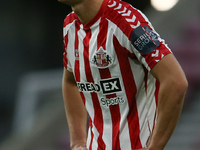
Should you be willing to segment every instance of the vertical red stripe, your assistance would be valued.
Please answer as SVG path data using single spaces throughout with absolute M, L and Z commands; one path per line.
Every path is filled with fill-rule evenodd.
M 79 25 L 76 23 L 75 26 L 76 26 L 75 31 L 75 44 L 74 42 L 75 46 L 74 44 L 75 49 L 74 51 L 75 61 L 74 66 L 75 64 L 74 68 L 75 78 L 77 82 L 80 82 L 80 69 L 79 54 L 79 43 L 78 32 L 80 29 Z M 82 98 L 84 105 L 85 103 L 85 98 L 82 92 L 80 92 L 80 94 Z
M 64 37 L 63 38 L 63 46 L 64 50 L 63 57 L 63 64 L 66 69 L 67 67 L 68 60 L 67 57 L 67 53 L 66 49 L 68 44 L 68 34 Z
M 116 150 L 120 150 L 120 143 L 119 139 L 120 127 L 120 118 L 121 120 L 120 110 L 118 105 L 114 106 L 112 104 L 109 108 L 111 113 L 112 125 L 112 139 L 113 137 L 112 144 L 112 149 Z M 104 19 L 101 20 L 104 20 L 100 22 L 100 26 L 99 33 L 97 39 L 97 50 L 102 46 L 105 51 L 106 49 L 106 43 L 107 35 L 108 25 L 108 21 Z M 105 69 L 99 69 L 100 74 L 101 78 L 102 79 L 111 78 L 110 70 L 107 68 L 103 68 Z M 117 97 L 117 95 L 116 94 L 112 94 L 110 95 L 106 95 L 106 98 L 110 99 L 111 98 Z
M 74 53 L 75 57 L 75 66 L 74 69 L 75 67 L 74 73 L 75 71 L 75 77 L 77 82 L 80 82 L 80 70 L 79 65 L 80 67 L 79 62 L 79 45 L 78 32 L 80 29 L 79 25 L 77 24 L 75 24 L 76 28 L 75 29 L 75 47 L 74 45 L 75 49 Z
M 93 99 L 94 113 L 95 113 L 94 118 L 94 124 L 98 131 L 99 131 L 98 144 L 98 150 L 104 150 L 105 148 L 105 144 L 102 139 L 103 125 L 103 117 L 101 107 L 98 98 L 97 93 L 91 93 L 92 101 Z M 84 59 L 85 69 L 86 77 L 88 82 L 94 83 L 94 82 L 91 71 L 89 59 L 89 44 L 91 37 L 91 30 L 87 30 L 86 32 L 86 36 L 83 41 L 84 47 Z
M 129 105 L 129 112 L 127 117 L 129 129 L 129 133 L 131 142 L 131 145 L 132 149 L 137 149 L 142 148 L 142 147 L 139 134 L 140 133 L 139 120 L 137 109 L 136 100 L 135 96 L 136 96 L 137 91 L 135 83 L 130 64 L 128 58 L 128 54 L 127 52 L 128 50 L 121 46 L 115 36 L 113 39 L 113 41 L 114 45 L 119 63 L 122 75 L 124 85 Z
M 94 135 L 92 131 L 92 129 L 93 127 L 91 118 L 89 116 L 89 126 L 91 130 L 90 133 L 91 131 L 90 135 L 91 133 L 91 138 L 89 148 L 89 150 L 92 150 L 92 143 Z
M 144 79 L 145 87 L 145 91 L 147 94 L 147 87 L 148 75 L 148 71 L 143 65 L 143 69 L 145 74 Z
M 157 79 L 156 81 L 156 86 L 155 86 L 156 88 L 155 93 L 156 105 L 157 107 L 158 101 L 158 96 L 160 85 L 159 81 Z
M 155 84 L 156 84 L 155 96 L 156 106 L 156 107 L 154 119 L 153 129 L 152 129 L 153 131 L 156 121 L 157 113 L 158 99 L 159 90 L 160 86 L 160 83 L 157 79 Z

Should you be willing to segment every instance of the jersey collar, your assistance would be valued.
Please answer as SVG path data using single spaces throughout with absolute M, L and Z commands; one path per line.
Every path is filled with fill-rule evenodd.
M 83 28 L 87 30 L 88 29 L 103 15 L 105 10 L 106 10 L 107 4 L 109 0 L 104 0 L 98 12 L 94 18 L 92 20 L 85 24 L 83 24 Z M 77 16 L 76 17 L 79 21 L 80 23 L 80 21 Z

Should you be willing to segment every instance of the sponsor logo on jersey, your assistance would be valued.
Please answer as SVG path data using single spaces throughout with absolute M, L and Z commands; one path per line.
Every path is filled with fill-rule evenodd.
M 102 48 L 104 47 L 100 47 L 96 52 L 92 58 L 92 64 L 96 65 L 98 68 L 106 68 L 110 66 L 113 62 L 113 60 L 111 56 L 109 55 L 107 51 Z
M 133 45 L 140 53 L 144 54 L 148 54 L 154 51 L 160 44 L 159 42 L 157 33 L 152 30 L 147 26 L 143 26 L 143 27 L 140 26 L 138 27 L 134 30 L 132 31 L 131 36 L 131 41 Z
M 119 92 L 122 90 L 121 87 L 120 83 L 119 78 L 113 78 L 115 79 L 111 79 L 101 80 L 100 83 L 103 93 L 104 94 L 109 94 Z
M 89 83 L 85 83 L 77 82 L 77 84 L 79 91 L 84 92 L 100 92 L 101 89 L 99 84 Z
M 108 106 L 112 105 L 115 105 L 122 104 L 126 101 L 122 98 L 124 97 L 116 97 L 114 98 L 109 98 L 111 99 L 105 98 L 101 98 L 100 101 L 102 106 L 110 107 Z
M 109 79 L 105 79 L 100 81 L 99 84 L 94 83 L 90 83 L 86 82 L 86 83 L 77 82 L 77 85 L 79 89 L 79 91 L 84 92 L 100 92 L 100 91 L 105 95 L 111 94 L 119 92 L 123 91 L 122 90 L 120 83 L 120 82 L 119 78 L 111 78 Z

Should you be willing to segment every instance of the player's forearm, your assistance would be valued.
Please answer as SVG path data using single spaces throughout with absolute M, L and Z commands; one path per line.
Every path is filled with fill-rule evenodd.
M 75 146 L 80 145 L 85 145 L 86 143 L 86 139 L 87 135 L 86 131 L 87 119 L 87 113 L 78 90 L 76 84 L 67 82 L 64 80 L 63 81 L 63 95 L 65 106 L 66 115 L 68 123 L 69 130 L 70 134 L 71 146 L 72 150 Z
M 182 81 L 181 83 L 177 83 L 180 81 L 175 81 L 171 80 L 173 81 L 166 81 L 162 83 L 161 83 L 159 92 L 158 103 L 158 116 L 156 125 L 154 129 L 153 133 L 149 146 L 149 150 L 163 150 L 165 146 L 170 138 L 174 130 L 179 119 L 180 114 L 182 109 L 184 98 L 187 87 L 187 82 Z

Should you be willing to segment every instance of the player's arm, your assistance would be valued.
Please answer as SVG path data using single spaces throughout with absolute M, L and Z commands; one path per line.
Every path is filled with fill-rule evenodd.
M 64 68 L 62 88 L 64 101 L 66 114 L 67 119 L 69 128 L 71 144 L 71 149 L 74 150 L 83 149 L 81 150 L 86 150 L 85 145 L 86 147 L 86 141 L 87 135 L 86 131 L 87 119 L 87 113 L 84 105 L 82 100 L 74 78 L 73 74 L 70 72 L 65 68 Z
M 173 54 L 168 54 L 155 65 L 151 71 L 152 75 L 160 82 L 160 86 L 158 98 L 158 115 L 157 122 L 154 129 L 149 145 L 148 150 L 163 150 L 174 130 L 178 121 L 179 117 L 181 113 L 184 100 L 184 98 L 188 85 L 185 75 L 179 64 L 176 60 Z

